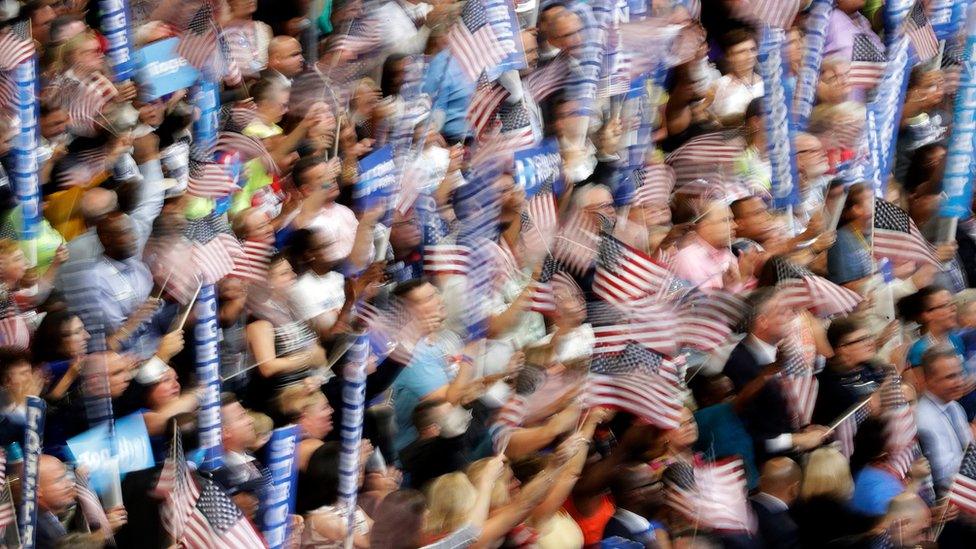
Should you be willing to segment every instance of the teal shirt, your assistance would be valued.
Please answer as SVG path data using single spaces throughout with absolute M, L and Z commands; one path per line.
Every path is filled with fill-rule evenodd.
M 738 457 L 742 459 L 746 473 L 749 489 L 755 488 L 758 484 L 758 472 L 756 466 L 752 439 L 747 432 L 742 421 L 735 413 L 731 403 L 721 403 L 698 410 L 694 415 L 698 425 L 699 435 L 694 448 L 696 452 L 700 452 L 710 458 L 719 459 L 730 457 Z

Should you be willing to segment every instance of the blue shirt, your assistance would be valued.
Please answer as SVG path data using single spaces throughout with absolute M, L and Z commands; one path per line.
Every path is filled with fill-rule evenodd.
M 424 398 L 449 383 L 454 376 L 449 371 L 449 365 L 443 343 L 439 340 L 431 342 L 425 340 L 417 344 L 411 359 L 392 385 L 392 395 L 397 431 L 394 443 L 399 452 L 419 436 L 412 423 L 412 414 L 418 403 Z
M 449 50 L 444 50 L 433 57 L 426 71 L 426 77 L 421 90 L 429 95 L 433 102 L 432 109 L 444 112 L 445 118 L 442 132 L 447 138 L 460 139 L 466 136 L 468 132 L 467 119 L 467 110 L 475 89 L 475 83 L 470 81 L 455 58 L 451 54 Z
M 94 265 L 91 275 L 92 287 L 96 290 L 94 295 L 96 308 L 101 311 L 107 332 L 111 333 L 118 329 L 126 320 L 149 296 L 152 289 L 152 278 L 147 267 L 139 259 L 131 258 L 124 261 L 117 261 L 103 255 Z
M 903 483 L 888 470 L 871 466 L 865 466 L 857 475 L 855 480 L 854 491 L 851 503 L 852 508 L 858 512 L 877 517 L 885 515 L 892 499 L 904 490 Z
M 850 227 L 846 226 L 837 230 L 835 243 L 828 251 L 828 279 L 837 284 L 843 284 L 869 276 L 872 271 L 872 263 L 869 251 L 866 247 L 864 242 Z
M 737 456 L 741 458 L 743 462 L 749 487 L 754 489 L 758 484 L 758 473 L 755 463 L 753 442 L 742 421 L 735 413 L 731 403 L 721 403 L 700 409 L 694 415 L 699 431 L 699 436 L 695 446 L 695 450 L 713 456 L 717 459 L 728 457 Z

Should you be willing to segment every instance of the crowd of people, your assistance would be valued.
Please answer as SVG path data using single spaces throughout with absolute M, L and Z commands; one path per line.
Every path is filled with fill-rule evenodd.
M 783 29 L 784 83 L 797 90 L 810 39 L 824 40 L 809 120 L 790 129 L 794 203 L 781 207 L 764 94 L 771 90 L 756 60 L 769 29 L 748 0 L 491 2 L 442 0 L 131 0 L 126 10 L 132 51 L 178 37 L 177 52 L 219 91 L 218 134 L 199 130 L 208 111 L 197 85 L 156 96 L 145 74 L 118 80 L 101 16 L 111 1 L 9 0 L 0 3 L 0 198 L 3 210 L 0 246 L 0 435 L 8 481 L 0 498 L 0 524 L 10 547 L 26 532 L 38 547 L 246 547 L 220 537 L 238 518 L 261 537 L 262 513 L 273 480 L 263 459 L 274 428 L 298 426 L 288 547 L 460 548 L 465 547 L 973 547 L 976 537 L 976 289 L 976 226 L 971 214 L 951 223 L 938 215 L 966 35 L 961 28 L 907 68 L 888 172 L 878 182 L 850 176 L 870 157 L 868 114 L 880 80 L 865 77 L 865 60 L 880 65 L 903 29 L 887 25 L 885 2 L 829 1 L 825 29 L 811 21 L 822 1 L 765 3 L 795 15 Z M 87 470 L 71 442 L 106 420 L 144 423 L 152 456 L 91 498 Z M 18 38 L 36 58 L 36 166 L 43 218 L 30 232 L 14 150 L 26 123 L 9 88 L 22 51 Z M 674 55 L 642 50 L 631 61 L 654 57 L 649 77 L 620 92 L 609 53 L 641 26 Z M 172 467 L 193 469 L 210 542 L 173 517 L 180 499 L 159 488 Z M 47 402 L 36 479 L 36 520 L 22 511 L 32 396 Z M 490 31 L 499 5 L 514 15 L 517 60 L 482 62 L 492 48 L 463 50 Z M 349 418 L 361 417 L 357 498 L 352 509 L 342 487 L 355 473 L 341 467 Z M 222 464 L 207 471 L 199 429 L 207 406 L 219 406 Z M 396 180 L 378 200 L 362 188 L 375 158 L 389 151 Z M 218 338 L 220 391 L 201 382 L 202 340 Z M 518 163 L 526 151 L 555 162 L 540 183 Z M 918 1 L 907 18 L 915 44 L 936 1 Z M 193 303 L 211 286 L 216 296 L 215 335 Z M 364 411 L 349 406 L 351 371 L 366 371 Z M 348 351 L 363 336 L 370 342 L 365 356 Z M 93 402 L 111 401 L 108 418 Z

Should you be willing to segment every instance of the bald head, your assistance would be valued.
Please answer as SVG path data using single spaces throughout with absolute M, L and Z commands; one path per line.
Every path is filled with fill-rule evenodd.
M 891 536 L 895 546 L 902 547 L 913 547 L 924 541 L 926 533 L 931 521 L 929 510 L 924 501 L 917 495 L 911 492 L 904 492 L 891 500 L 885 517 L 888 531 Z
M 37 495 L 39 507 L 55 512 L 59 512 L 68 508 L 74 500 L 75 495 L 73 479 L 68 476 L 66 466 L 58 458 L 48 455 L 40 455 L 38 470 Z
M 789 506 L 797 496 L 802 475 L 801 469 L 792 459 L 785 457 L 777 457 L 766 462 L 762 469 L 759 484 L 760 491 L 778 498 Z
M 79 207 L 82 215 L 87 225 L 92 226 L 96 225 L 99 220 L 110 212 L 115 211 L 118 207 L 117 196 L 115 192 L 110 190 L 99 187 L 94 187 L 85 192 L 80 201 Z
M 268 53 L 268 67 L 280 73 L 288 78 L 293 78 L 301 73 L 304 60 L 303 61 L 301 46 L 299 42 L 294 38 L 289 36 L 276 36 L 269 42 Z

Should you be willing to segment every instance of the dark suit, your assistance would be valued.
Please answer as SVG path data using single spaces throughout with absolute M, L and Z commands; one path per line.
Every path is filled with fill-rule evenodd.
M 792 416 L 779 380 L 773 379 L 768 381 L 741 413 L 747 429 L 755 442 L 757 463 L 761 463 L 772 455 L 781 454 L 786 452 L 768 452 L 765 442 L 786 433 L 792 433 Z M 738 393 L 743 387 L 759 376 L 766 364 L 761 364 L 747 344 L 751 337 L 747 337 L 736 346 L 731 353 L 724 368 L 724 372 L 732 381 Z
M 751 498 L 751 504 L 757 518 L 759 533 L 767 549 L 799 549 L 798 527 L 789 513 L 788 509 L 784 509 L 765 499 L 761 496 Z

